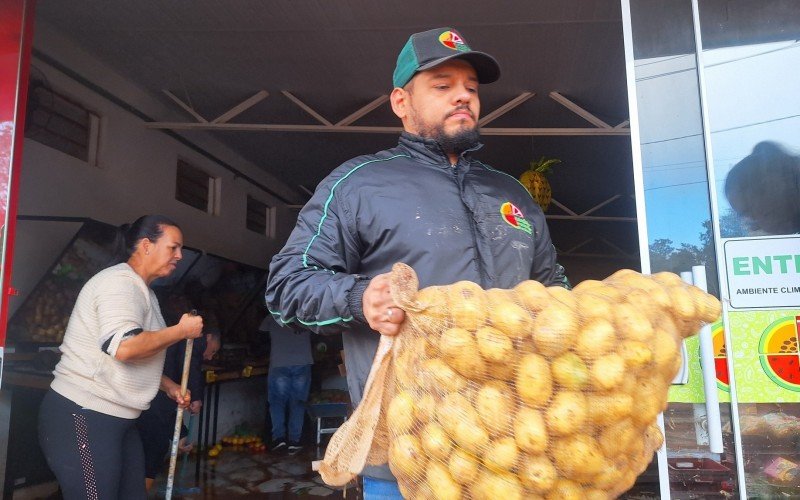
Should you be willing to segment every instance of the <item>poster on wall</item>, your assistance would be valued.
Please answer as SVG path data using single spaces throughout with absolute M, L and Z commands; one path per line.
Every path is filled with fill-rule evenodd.
M 699 336 L 692 336 L 684 341 L 688 355 L 687 362 L 688 375 L 686 384 L 670 386 L 668 402 L 701 404 L 705 402 L 705 398 L 702 369 L 700 359 Z M 714 356 L 714 364 L 718 399 L 720 403 L 730 403 L 730 390 L 727 363 L 727 351 L 725 343 L 723 323 L 721 320 L 712 324 L 711 328 Z
M 737 388 L 737 398 L 740 403 L 800 403 L 800 350 L 798 350 L 798 331 L 800 327 L 800 308 L 786 310 L 756 311 L 731 311 L 728 316 L 731 331 L 735 336 L 736 348 L 728 354 L 733 357 L 734 374 Z

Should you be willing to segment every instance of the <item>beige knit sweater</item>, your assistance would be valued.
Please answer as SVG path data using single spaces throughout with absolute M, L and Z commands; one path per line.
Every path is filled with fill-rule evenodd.
M 134 419 L 150 405 L 158 390 L 164 363 L 165 351 L 146 359 L 123 362 L 116 359 L 115 354 L 121 342 L 130 337 L 131 332 L 160 330 L 166 327 L 155 294 L 126 262 L 100 271 L 83 286 L 74 307 L 60 348 L 62 356 L 54 371 L 55 378 L 50 388 L 82 407 L 121 418 Z

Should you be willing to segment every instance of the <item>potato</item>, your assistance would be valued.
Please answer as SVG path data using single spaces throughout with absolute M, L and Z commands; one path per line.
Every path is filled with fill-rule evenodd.
M 577 336 L 575 346 L 575 350 L 584 360 L 591 361 L 607 353 L 613 349 L 617 341 L 616 334 L 613 324 L 607 319 L 595 317 L 588 320 L 581 328 Z
M 652 279 L 657 282 L 664 286 L 679 286 L 683 285 L 683 281 L 677 274 L 669 272 L 661 272 L 651 275 Z
M 474 350 L 464 350 L 457 356 L 445 358 L 449 365 L 465 378 L 476 380 L 481 380 L 485 379 L 487 375 L 488 365 L 477 352 L 477 344 L 473 342 Z
M 468 485 L 473 483 L 477 477 L 480 465 L 475 456 L 461 449 L 454 449 L 448 460 L 448 469 L 452 477 L 457 481 L 463 485 Z
M 488 312 L 488 304 L 484 290 L 478 284 L 467 281 L 460 281 L 448 287 L 448 306 L 453 325 L 473 331 L 484 324 L 487 318 Z
M 456 393 L 451 393 L 444 398 L 439 405 L 436 419 L 452 437 L 455 428 L 458 422 L 465 420 L 474 425 L 480 426 L 480 420 L 470 401 L 463 395 Z
M 629 460 L 626 455 L 623 454 L 618 456 L 611 461 L 607 461 L 606 465 L 602 471 L 593 478 L 593 485 L 598 488 L 605 490 L 611 489 L 619 484 L 623 479 L 628 469 Z
M 572 434 L 578 431 L 583 425 L 586 419 L 588 410 L 586 397 L 583 393 L 577 392 L 563 391 L 556 393 L 550 405 L 545 411 L 545 418 L 549 432 L 555 436 L 560 436 Z
M 426 394 L 419 395 L 416 399 L 414 407 L 414 418 L 422 425 L 426 424 L 431 421 L 432 421 L 437 411 L 438 403 L 432 394 Z
M 617 304 L 614 309 L 614 323 L 617 330 L 623 338 L 645 342 L 649 340 L 653 332 L 653 327 L 647 316 L 630 304 L 625 303 L 621 304 Z
M 435 358 L 424 361 L 421 365 L 419 380 L 428 381 L 423 387 L 429 390 L 441 393 L 454 392 L 464 389 L 467 385 L 466 379 L 459 374 L 440 358 Z
M 511 339 L 501 331 L 491 327 L 482 327 L 477 330 L 475 334 L 479 351 L 486 361 L 493 363 L 505 363 L 509 364 L 513 363 L 515 355 L 513 343 Z
M 676 286 L 668 287 L 668 293 L 670 297 L 672 305 L 672 313 L 678 320 L 685 319 L 694 319 L 696 316 L 696 310 L 693 296 L 689 290 L 691 288 L 687 285 L 680 285 Z
M 618 282 L 622 283 L 623 278 L 627 276 L 636 275 L 641 275 L 638 272 L 630 269 L 620 269 L 608 277 L 605 281 L 608 282 Z
M 573 352 L 568 352 L 563 354 L 554 360 L 551 367 L 554 381 L 564 389 L 579 391 L 588 385 L 590 381 L 590 373 L 585 363 L 578 355 Z
M 398 487 L 404 500 L 405 499 L 422 500 L 426 500 L 430 497 L 427 496 L 427 488 L 420 488 L 426 490 L 424 492 L 417 493 L 417 489 L 416 489 L 414 484 L 407 481 L 398 480 Z
M 549 400 L 552 394 L 552 377 L 549 364 L 545 358 L 536 354 L 527 354 L 521 358 L 517 373 L 515 380 L 515 385 L 519 396 L 522 401 L 527 404 L 534 407 L 545 405 Z
M 592 385 L 599 390 L 611 390 L 620 385 L 623 381 L 626 375 L 626 368 L 625 359 L 617 353 L 612 353 L 600 357 L 591 365 L 590 372 Z
M 600 286 L 596 286 L 591 288 L 585 293 L 589 293 L 606 298 L 610 303 L 615 304 L 622 302 L 624 297 L 624 292 L 609 283 L 604 283 Z
M 444 318 L 447 310 L 447 302 L 448 296 L 447 287 L 439 286 L 431 286 L 419 290 L 415 298 L 416 304 L 426 316 L 431 317 Z
M 473 333 L 463 328 L 453 327 L 443 331 L 438 344 L 442 355 L 446 357 L 458 357 L 462 352 L 466 351 L 471 354 L 477 352 L 477 345 Z
M 514 379 L 515 375 L 516 364 L 512 362 L 500 362 L 496 363 L 487 363 L 487 375 L 492 379 L 502 381 L 506 381 Z
M 657 415 L 666 408 L 668 382 L 648 378 L 644 378 L 639 380 L 633 395 L 633 406 L 631 415 L 634 422 L 640 425 L 645 425 L 653 423 L 656 419 Z
M 515 303 L 513 294 L 509 290 L 495 289 L 487 290 L 487 294 L 489 305 L 489 320 L 493 327 L 502 332 L 513 339 L 527 338 L 531 335 L 533 319 L 527 311 Z
M 483 454 L 484 450 L 489 443 L 490 437 L 487 431 L 478 423 L 466 420 L 458 420 L 455 424 L 450 435 L 456 444 L 468 452 L 478 455 Z
M 514 475 L 507 473 L 498 472 L 484 473 L 480 474 L 476 482 L 470 490 L 474 499 L 479 500 L 522 500 L 523 496 L 523 490 L 519 481 Z
M 603 490 L 595 488 L 589 488 L 584 490 L 585 500 L 608 500 L 612 498 L 609 493 Z
M 659 288 L 667 302 L 664 306 L 657 304 L 653 299 L 652 295 L 653 291 L 638 289 L 634 289 L 625 295 L 625 302 L 644 315 L 651 324 L 658 322 L 669 306 L 669 298 L 664 290 Z
M 397 382 L 404 390 L 416 386 L 416 377 L 414 373 L 413 366 L 414 361 L 413 353 L 409 351 L 401 351 L 399 355 L 393 359 L 393 369 Z
M 674 335 L 666 332 L 660 328 L 656 328 L 652 342 L 653 362 L 657 372 L 666 380 L 671 381 L 674 377 L 676 373 L 674 369 L 676 365 L 676 359 L 681 360 L 679 341 Z
M 614 393 L 592 395 L 592 403 L 589 407 L 588 416 L 588 422 L 598 427 L 609 425 L 626 418 L 630 416 L 633 410 L 633 397 L 631 393 L 623 392 L 619 388 Z
M 581 282 L 574 286 L 571 292 L 580 294 L 594 288 L 605 286 L 602 281 L 588 279 Z
M 553 300 L 557 301 L 567 306 L 574 311 L 577 309 L 577 299 L 575 295 L 569 290 L 561 286 L 551 286 L 546 288 L 548 293 L 549 293 Z
M 394 475 L 400 478 L 418 479 L 422 477 L 422 473 L 427 463 L 427 458 L 417 438 L 409 434 L 405 434 L 395 437 L 391 442 L 389 448 L 389 465 Z
M 710 323 L 715 321 L 721 316 L 721 303 L 713 296 L 703 291 L 697 287 L 691 286 L 687 288 L 693 300 L 696 313 L 696 319 L 706 323 Z
M 524 451 L 535 454 L 542 453 L 547 450 L 549 439 L 544 417 L 541 411 L 535 409 L 523 407 L 518 412 L 513 422 L 514 432 L 514 438 L 518 448 Z
M 426 478 L 427 484 L 435 499 L 438 500 L 460 500 L 462 497 L 462 488 L 450 475 L 447 469 L 443 464 L 433 461 L 428 464 Z
M 423 449 L 432 457 L 443 461 L 448 457 L 452 448 L 452 443 L 449 437 L 443 428 L 439 424 L 431 422 L 423 427 L 420 436 L 420 442 Z
M 578 434 L 562 438 L 553 443 L 551 451 L 555 466 L 561 477 L 584 483 L 590 482 L 592 478 L 602 471 L 605 465 L 605 459 L 599 445 L 595 439 L 585 434 Z
M 524 487 L 538 494 L 544 494 L 553 488 L 558 478 L 558 473 L 554 465 L 546 455 L 533 455 L 523 457 L 520 461 L 520 466 L 518 474 L 521 481 Z
M 488 447 L 483 457 L 484 463 L 491 468 L 498 468 L 510 471 L 516 466 L 519 455 L 519 450 L 513 437 L 503 437 L 489 443 Z
M 533 340 L 538 352 L 546 356 L 556 356 L 570 349 L 578 331 L 578 318 L 575 312 L 569 307 L 560 303 L 552 303 L 539 312 L 534 321 L 533 332 Z
M 620 343 L 617 352 L 622 356 L 625 361 L 626 365 L 629 369 L 636 370 L 647 366 L 653 361 L 653 353 L 646 343 L 632 340 L 625 340 Z
M 630 418 L 626 418 L 601 429 L 598 441 L 605 457 L 612 457 L 618 454 L 620 450 L 626 449 L 630 446 L 630 442 L 635 439 L 641 439 L 640 430 Z
M 644 440 L 645 444 L 645 448 L 648 452 L 647 455 L 650 455 L 663 445 L 664 441 L 664 437 L 660 429 L 656 423 L 650 423 L 645 430 L 645 436 Z
M 578 301 L 577 302 L 578 311 L 581 317 L 585 321 L 594 318 L 598 318 L 607 319 L 612 318 L 612 304 L 605 297 L 588 292 L 590 293 L 577 294 Z
M 500 436 L 509 434 L 511 431 L 511 423 L 515 406 L 511 389 L 504 382 L 493 381 L 485 384 L 478 391 L 475 397 L 475 409 L 479 417 L 486 428 L 492 436 Z
M 549 500 L 583 500 L 584 498 L 583 489 L 579 483 L 566 479 L 558 479 L 555 484 L 546 497 Z
M 525 280 L 513 288 L 522 306 L 532 313 L 536 313 L 545 307 L 550 301 L 550 295 L 542 284 L 533 280 Z
M 389 404 L 386 416 L 388 426 L 391 431 L 397 434 L 402 434 L 410 431 L 415 422 L 414 414 L 415 408 L 413 395 L 408 391 L 401 391 L 394 396 Z

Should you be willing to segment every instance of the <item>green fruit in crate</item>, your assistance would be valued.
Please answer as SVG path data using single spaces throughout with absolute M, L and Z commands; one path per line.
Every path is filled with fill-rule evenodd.
M 527 189 L 535 201 L 539 204 L 543 211 L 547 210 L 552 199 L 552 190 L 549 182 L 545 175 L 550 172 L 553 165 L 560 163 L 561 161 L 557 159 L 546 159 L 542 156 L 539 160 L 531 162 L 530 168 L 522 174 L 519 180 L 522 185 Z

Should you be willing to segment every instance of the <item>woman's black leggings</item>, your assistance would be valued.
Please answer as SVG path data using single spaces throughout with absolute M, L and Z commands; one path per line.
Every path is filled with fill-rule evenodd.
M 135 499 L 141 500 L 146 498 L 143 448 L 136 426 L 136 420 L 116 417 L 83 408 L 51 389 L 45 396 L 40 409 L 39 420 L 39 441 L 50 468 L 54 472 L 66 500 L 80 499 L 97 500 Z

